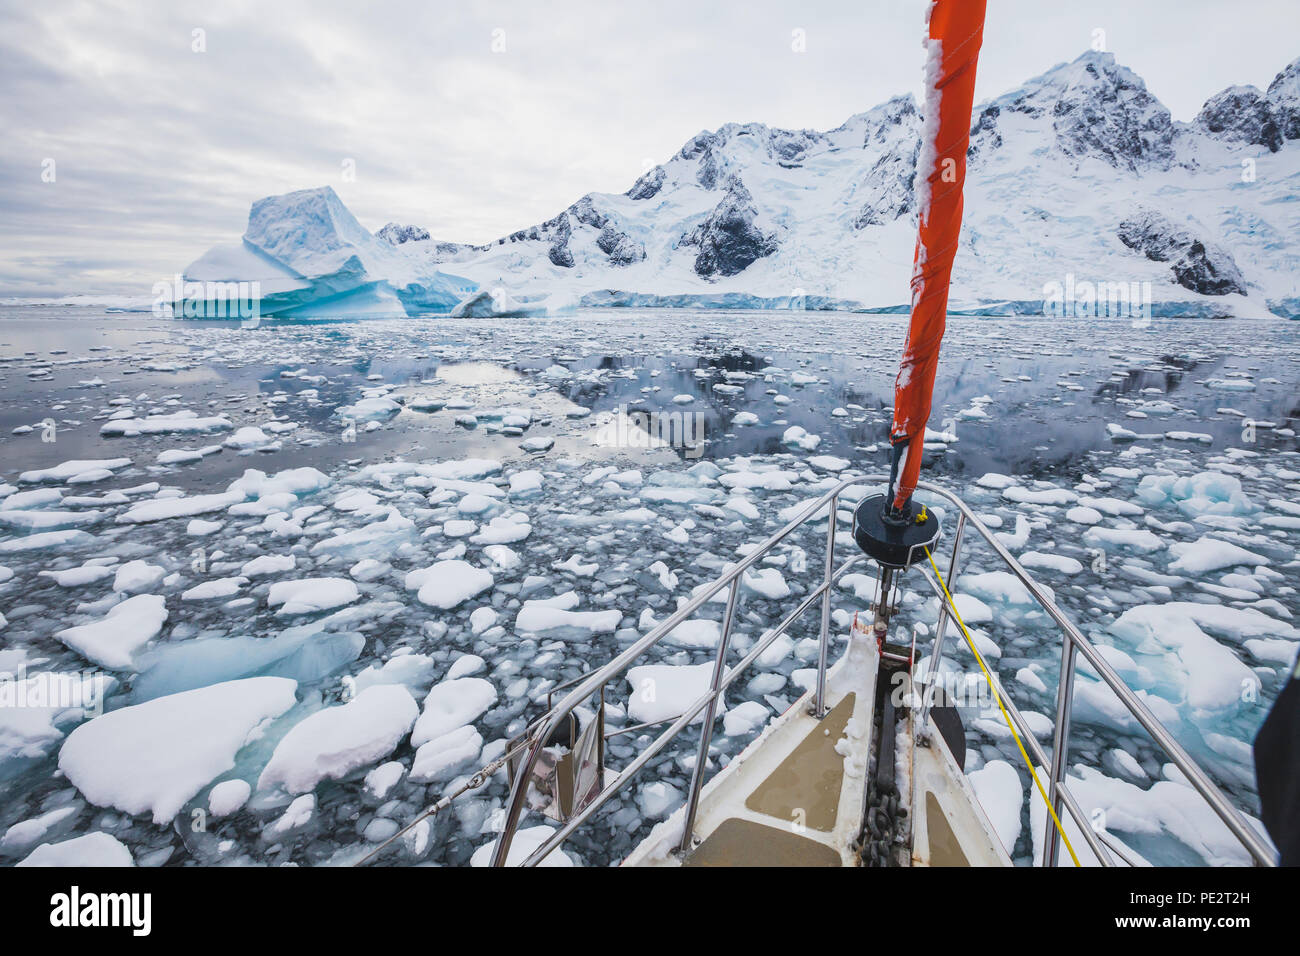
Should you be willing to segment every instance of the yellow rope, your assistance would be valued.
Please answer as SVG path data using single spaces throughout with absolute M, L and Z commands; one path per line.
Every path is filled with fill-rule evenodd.
M 958 612 L 953 599 L 928 548 L 925 551 L 946 598 L 951 612 L 968 644 L 971 651 L 983 672 L 1004 719 L 1014 738 L 1020 753 L 1041 795 L 1055 825 L 1076 867 L 1081 865 L 1058 817 L 1045 789 L 1037 776 L 1026 750 L 1004 705 L 986 665 Z M 1044 856 L 1048 850 L 1044 846 Z

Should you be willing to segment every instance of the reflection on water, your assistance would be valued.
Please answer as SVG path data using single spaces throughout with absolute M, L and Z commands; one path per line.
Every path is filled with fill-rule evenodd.
M 512 369 L 488 362 L 462 362 L 442 365 L 437 368 L 436 376 L 439 380 L 456 385 L 496 385 L 517 382 L 522 378 L 520 373 Z
M 195 435 L 102 440 L 98 429 L 108 414 L 129 406 L 140 415 L 188 409 L 204 415 L 226 414 L 237 427 L 271 421 L 297 425 L 278 450 L 249 459 L 227 454 L 207 461 L 196 481 L 218 484 L 253 464 L 277 468 L 397 454 L 418 458 L 516 454 L 517 446 L 482 428 L 453 427 L 453 411 L 407 410 L 347 443 L 335 411 L 371 388 L 403 398 L 415 384 L 470 407 L 536 405 L 539 419 L 555 418 L 529 432 L 551 434 L 564 454 L 594 453 L 570 413 L 574 403 L 600 415 L 628 411 L 690 414 L 706 435 L 705 458 L 789 451 L 782 437 L 794 425 L 820 438 L 816 452 L 884 465 L 896 367 L 906 325 L 901 317 L 824 314 L 604 310 L 561 318 L 474 320 L 435 318 L 242 328 L 235 322 L 178 323 L 139 314 L 108 314 L 88 308 L 0 308 L 0 443 L 9 469 L 49 466 L 69 458 L 127 454 L 146 464 L 166 448 L 206 444 Z M 1254 450 L 1293 446 L 1300 360 L 1294 325 L 1164 320 L 1143 331 L 1102 322 L 1085 329 L 1071 320 L 956 318 L 951 318 L 936 385 L 931 428 L 957 434 L 957 442 L 930 446 L 925 459 L 932 472 L 970 475 L 993 471 L 1046 475 L 1075 469 L 1086 452 L 1111 446 L 1105 426 L 1116 423 L 1145 437 L 1183 431 L 1209 436 L 1214 448 L 1240 442 L 1243 417 L 1271 421 Z M 1256 389 L 1228 392 L 1206 387 L 1207 379 L 1249 378 Z M 58 425 L 58 444 L 44 444 L 32 435 L 51 419 Z

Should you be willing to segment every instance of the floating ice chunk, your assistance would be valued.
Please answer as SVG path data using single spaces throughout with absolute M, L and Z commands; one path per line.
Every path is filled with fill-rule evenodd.
M 503 572 L 512 570 L 522 565 L 522 559 L 515 551 L 504 545 L 488 545 L 483 548 L 483 553 L 492 563 L 492 571 Z
M 1145 503 L 1154 506 L 1170 504 L 1189 517 L 1211 514 L 1216 515 L 1247 515 L 1259 510 L 1242 491 L 1240 481 L 1236 476 L 1215 472 L 1202 472 L 1191 476 L 1149 475 L 1142 479 L 1136 491 L 1137 497 Z
M 187 517 L 224 510 L 237 503 L 244 500 L 243 496 L 227 492 L 201 495 L 149 500 L 138 503 L 116 518 L 116 523 L 127 524 L 140 524 L 181 517 Z
M 1009 855 L 1013 852 L 1021 831 L 1021 820 L 1025 797 L 1025 789 L 1016 769 L 1009 763 L 1003 760 L 993 760 L 967 776 L 984 811 L 988 817 L 1003 847 Z
M 1253 391 L 1257 387 L 1255 383 L 1245 379 L 1235 378 L 1211 378 L 1202 383 L 1208 388 L 1221 391 Z
M 1019 556 L 1019 561 L 1025 568 L 1043 568 L 1069 575 L 1079 574 L 1083 569 L 1083 565 L 1076 559 L 1066 556 L 1030 551 Z
M 434 686 L 425 698 L 423 710 L 415 724 L 411 739 L 412 745 L 418 747 L 471 723 L 488 710 L 497 701 L 497 693 L 490 681 L 476 677 L 462 677 L 446 680 Z
M 230 779 L 219 783 L 213 786 L 209 794 L 209 813 L 215 818 L 220 818 L 228 816 L 236 812 L 246 804 L 251 794 L 251 785 L 244 779 Z
M 38 575 L 51 578 L 59 587 L 80 587 L 115 575 L 115 569 L 110 566 L 84 565 L 84 566 L 58 571 L 40 571 Z
M 328 553 L 347 554 L 357 558 L 369 552 L 386 557 L 399 543 L 413 537 L 416 524 L 393 509 L 383 521 L 374 521 L 361 527 L 337 534 L 316 543 L 312 548 L 312 553 Z
M 1083 534 L 1083 541 L 1090 546 L 1105 548 L 1110 547 L 1127 549 L 1147 553 L 1162 550 L 1166 544 L 1152 532 L 1144 529 L 1113 529 L 1093 527 Z
M 314 467 L 300 467 L 281 471 L 271 475 L 256 469 L 246 469 L 242 476 L 227 487 L 228 493 L 246 498 L 260 498 L 278 494 L 306 495 L 316 492 L 330 485 L 332 479 Z
M 76 546 L 88 544 L 95 540 L 95 535 L 76 529 L 65 529 L 38 533 L 0 542 L 0 553 L 8 553 L 54 549 L 66 546 Z
M 1095 510 L 1113 516 L 1138 516 L 1144 513 L 1141 507 L 1117 498 L 1109 497 L 1098 498 L 1092 497 L 1083 497 L 1079 499 L 1079 506 Z
M 496 501 L 492 498 L 481 494 L 467 493 L 457 503 L 456 508 L 459 513 L 467 515 L 478 515 L 496 506 Z
M 434 667 L 434 660 L 426 655 L 411 653 L 394 656 L 381 666 L 371 665 L 353 678 L 354 689 L 359 692 L 371 686 L 383 684 L 400 684 L 406 687 L 413 695 L 426 693 L 433 681 Z
M 1210 866 L 1248 866 L 1252 861 L 1250 855 L 1204 799 L 1187 783 L 1161 779 L 1147 788 L 1107 776 L 1094 769 L 1081 765 L 1068 777 L 1068 786 L 1080 805 L 1101 810 L 1112 839 L 1116 838 L 1113 831 L 1138 835 L 1150 841 L 1175 840 L 1186 848 L 1174 851 L 1169 862 L 1185 856 L 1188 849 Z M 1048 822 L 1045 803 L 1039 798 L 1030 801 L 1031 832 L 1034 843 L 1034 860 L 1036 866 L 1043 857 L 1042 835 Z M 1076 851 L 1087 865 L 1098 865 L 1069 813 L 1061 819 Z M 1072 866 L 1069 855 L 1062 851 L 1059 865 Z M 1130 847 L 1125 853 L 1145 864 L 1145 860 Z M 1038 769 L 1040 780 L 1046 779 L 1043 768 Z M 1159 848 L 1153 845 L 1146 853 Z
M 335 414 L 342 419 L 362 422 L 379 421 L 386 421 L 399 413 L 402 407 L 399 403 L 390 398 L 377 396 L 359 399 L 355 404 L 339 407 Z
M 411 780 L 421 783 L 437 782 L 449 779 L 477 758 L 482 750 L 483 738 L 473 726 L 461 726 L 426 742 L 417 749 L 410 774 Z
M 768 470 L 766 471 L 742 471 L 725 473 L 718 476 L 718 482 L 725 487 L 733 489 L 737 488 L 758 489 L 769 491 L 788 491 L 799 478 L 791 472 L 780 470 Z
M 743 573 L 742 582 L 744 588 L 770 600 L 781 600 L 789 597 L 792 592 L 780 571 L 775 568 L 765 568 L 759 570 Z
M 805 429 L 799 426 L 791 426 L 783 433 L 782 440 L 784 444 L 798 446 L 801 450 L 810 451 L 815 450 L 821 442 L 820 436 L 808 433 Z
M 345 606 L 359 599 L 360 595 L 355 582 L 345 578 L 325 577 L 277 582 L 271 585 L 267 598 L 268 606 L 279 607 L 278 615 L 292 615 L 313 613 Z
M 1019 503 L 1060 506 L 1073 503 L 1078 500 L 1078 495 L 1074 492 L 1064 488 L 1028 489 L 1016 485 L 1003 490 L 1002 496 L 1007 499 Z
M 993 620 L 993 614 L 991 608 L 978 598 L 966 593 L 959 593 L 953 596 L 953 601 L 963 622 L 968 625 L 989 622 Z
M 1146 772 L 1134 757 L 1126 750 L 1119 748 L 1113 748 L 1103 756 L 1103 762 L 1119 771 L 1134 780 L 1143 781 L 1149 779 Z
M 1267 565 L 1268 558 L 1230 543 L 1206 535 L 1194 542 L 1178 543 L 1171 544 L 1169 550 L 1176 558 L 1168 566 L 1169 571 L 1190 574 L 1201 574 L 1227 567 Z
M 532 528 L 526 515 L 521 513 L 495 516 L 487 525 L 482 526 L 479 532 L 470 538 L 471 542 L 478 545 L 501 544 L 509 544 L 524 540 L 531 534 Z
M 249 580 L 244 577 L 228 577 L 203 582 L 182 592 L 181 597 L 182 601 L 198 601 L 233 597 Z
M 271 444 L 274 440 L 260 428 L 255 426 L 248 426 L 240 428 L 230 436 L 222 443 L 224 447 L 239 450 L 257 449 Z
M 97 523 L 104 517 L 104 512 L 96 510 L 73 511 L 25 510 L 0 510 L 0 526 L 8 526 L 24 533 L 50 531 Z
M 131 458 L 115 458 L 98 460 L 73 460 L 64 462 L 51 468 L 28 471 L 21 473 L 18 479 L 20 483 L 63 482 L 79 475 L 94 471 L 106 470 L 113 472 L 131 465 Z
M 518 830 L 515 834 L 505 858 L 508 866 L 517 866 L 521 864 L 556 832 L 549 826 L 537 826 Z M 497 839 L 476 849 L 470 860 L 471 867 L 489 867 L 497 845 Z M 537 866 L 554 867 L 575 867 L 573 859 L 561 849 L 557 847 L 539 862 Z
M 142 593 L 150 590 L 164 578 L 166 571 L 163 567 L 149 564 L 142 560 L 134 560 L 121 565 L 117 570 L 113 586 L 113 591 L 134 594 Z
M 56 631 L 54 636 L 87 659 L 109 669 L 122 670 L 132 669 L 134 652 L 157 636 L 168 616 L 164 598 L 158 595 L 146 594 L 126 599 L 109 610 L 105 617 L 97 621 Z
M 974 483 L 978 486 L 994 490 L 1003 490 L 1011 487 L 1017 484 L 1017 479 L 1011 477 L 1004 474 L 991 472 L 985 474 Z
M 994 536 L 1004 547 L 1015 550 L 1019 550 L 1027 545 L 1031 530 L 1029 522 L 1023 515 L 1017 513 L 1015 517 L 1016 521 L 1014 532 L 995 532 Z
M 490 607 L 480 607 L 470 614 L 471 633 L 477 636 L 496 624 L 498 617 L 496 610 Z
M 418 589 L 417 599 L 422 603 L 445 610 L 453 608 L 494 585 L 493 573 L 462 560 L 443 560 L 426 568 L 410 571 L 405 578 L 405 587 L 409 590 Z
M 8 855 L 18 855 L 28 851 L 42 841 L 52 832 L 63 828 L 59 825 L 75 818 L 80 809 L 80 803 L 58 808 L 30 819 L 22 820 L 8 827 L 0 841 L 0 851 Z
M 136 418 L 110 420 L 100 427 L 100 434 L 105 437 L 151 435 L 178 433 L 187 434 L 229 430 L 235 426 L 226 416 L 201 417 L 193 411 L 182 411 L 171 414 L 151 416 L 142 419 Z
M 320 628 L 327 620 L 316 624 L 290 628 L 273 638 L 242 637 L 205 639 L 164 643 L 140 656 L 137 665 L 141 672 L 132 686 L 132 696 L 137 702 L 219 682 L 264 675 L 290 678 L 303 683 L 318 681 L 354 661 L 362 651 L 365 641 L 361 635 L 353 633 L 325 633 Z
M 684 795 L 682 791 L 668 783 L 656 780 L 648 783 L 641 787 L 637 795 L 637 800 L 643 819 L 658 819 L 665 816 L 684 802 Z
M 1044 693 L 1047 691 L 1046 685 L 1034 670 L 1029 667 L 1022 667 L 1016 672 L 1015 677 L 1017 682 L 1034 690 Z
M 963 591 L 993 604 L 1026 606 L 1037 605 L 1036 601 L 1026 586 L 1012 572 L 1000 571 L 994 571 L 985 573 L 964 575 L 960 580 L 960 585 Z M 1040 584 L 1049 597 L 1053 596 L 1052 589 Z
M 718 622 L 705 619 L 693 619 L 680 622 L 665 638 L 666 642 L 676 646 L 692 648 L 715 648 L 720 638 L 721 630 Z M 649 623 L 654 627 L 654 622 L 643 617 L 643 623 Z
M 87 675 L 41 672 L 16 681 L 11 673 L 26 665 L 24 658 L 20 656 L 16 663 L 4 663 L 0 667 L 10 678 L 0 682 L 0 764 L 12 759 L 18 760 L 43 758 L 54 744 L 63 737 L 69 720 L 78 717 L 77 708 L 84 713 L 103 709 L 104 698 L 115 691 L 118 685 L 117 679 L 101 673 Z
M 643 665 L 629 669 L 626 677 L 632 689 L 627 704 L 628 717 L 639 722 L 654 722 L 682 716 L 693 702 L 707 692 L 711 683 L 713 662 L 706 662 L 696 665 Z M 725 709 L 725 701 L 720 697 L 718 703 L 719 713 Z M 704 715 L 702 710 L 691 723 L 701 722 Z
M 155 824 L 166 824 L 213 779 L 233 768 L 236 755 L 264 722 L 284 714 L 295 702 L 295 681 L 273 677 L 259 677 L 207 686 L 116 710 L 82 724 L 69 735 L 59 754 L 59 767 L 90 802 L 134 815 L 151 811 Z
M 314 793 L 307 793 L 298 797 L 291 802 L 282 816 L 264 830 L 263 837 L 269 840 L 280 840 L 290 833 L 305 828 L 315 814 L 317 804 Z
M 112 835 L 97 831 L 57 843 L 48 843 L 40 845 L 28 856 L 14 865 L 22 867 L 133 867 L 134 863 L 130 850 Z
M 769 711 L 764 705 L 755 701 L 746 701 L 737 705 L 726 713 L 723 718 L 723 730 L 726 735 L 732 737 L 747 735 L 762 727 L 768 719 Z
M 391 761 L 380 765 L 367 773 L 364 779 L 365 792 L 378 801 L 383 801 L 405 775 L 406 769 L 400 761 Z
M 590 634 L 615 632 L 622 618 L 622 612 L 618 610 L 594 611 L 574 611 L 547 605 L 538 601 L 527 601 L 517 615 L 515 625 L 517 630 L 532 633 L 543 633 L 555 631 L 576 631 Z
M 486 663 L 482 657 L 472 654 L 465 654 L 458 658 L 447 671 L 446 677 L 448 681 L 478 673 L 485 669 Z
M 22 510 L 32 508 L 43 508 L 49 505 L 56 505 L 63 500 L 63 493 L 56 488 L 43 488 L 15 493 L 13 485 L 3 485 L 10 490 L 8 494 L 0 495 L 0 509 L 7 510 Z
M 386 684 L 368 687 L 347 703 L 317 711 L 296 724 L 280 741 L 258 780 L 258 790 L 279 787 L 290 793 L 299 794 L 311 791 L 324 779 L 343 779 L 355 771 L 372 764 L 393 752 L 410 731 L 418 716 L 418 707 L 408 690 L 400 685 Z
M 246 578 L 252 578 L 294 570 L 297 562 L 295 555 L 268 555 L 259 556 L 245 563 L 240 570 L 240 575 Z
M 1291 667 L 1296 660 L 1297 644 L 1292 641 L 1273 639 L 1251 639 L 1243 642 L 1243 646 L 1258 660 Z
M 725 510 L 730 511 L 739 516 L 748 520 L 757 520 L 760 516 L 760 512 L 753 502 L 741 497 L 736 497 L 727 501 L 723 506 Z
M 1243 688 L 1255 686 L 1254 672 L 1240 661 L 1232 651 L 1215 640 L 1198 626 L 1196 605 L 1175 603 L 1163 605 L 1143 605 L 1127 609 L 1110 627 L 1111 633 L 1128 641 L 1135 650 L 1148 655 L 1164 652 L 1168 663 L 1175 664 L 1174 673 L 1182 675 L 1178 682 L 1195 717 L 1234 712 L 1242 704 Z
M 811 466 L 818 469 L 827 471 L 836 472 L 842 471 L 850 466 L 851 462 L 846 459 L 829 455 L 819 455 L 807 458 L 807 463 Z

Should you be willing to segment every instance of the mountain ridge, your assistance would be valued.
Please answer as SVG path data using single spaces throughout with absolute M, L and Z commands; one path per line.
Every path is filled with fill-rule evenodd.
M 969 159 L 967 215 L 954 273 L 954 309 L 1036 311 L 1049 284 L 1076 274 L 1103 282 L 1151 284 L 1155 314 L 1300 315 L 1300 113 L 1300 58 L 1281 70 L 1266 91 L 1238 85 L 1211 96 L 1192 122 L 1175 121 L 1138 75 L 1107 54 L 1090 51 L 974 108 Z M 913 185 L 922 119 L 913 97 L 903 94 L 852 116 L 833 130 L 788 130 L 757 123 L 731 123 L 693 135 L 671 158 L 641 174 L 625 193 L 588 193 L 551 218 L 479 246 L 431 238 L 420 227 L 390 223 L 375 237 L 417 272 L 455 271 L 456 287 L 502 288 L 516 301 L 565 298 L 585 304 L 676 304 L 777 307 L 814 302 L 827 307 L 895 310 L 907 304 L 916 211 Z M 414 301 L 393 287 L 408 312 Z

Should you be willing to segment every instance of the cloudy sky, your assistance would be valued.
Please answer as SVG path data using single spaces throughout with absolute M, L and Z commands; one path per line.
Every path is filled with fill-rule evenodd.
M 825 130 L 899 92 L 919 94 L 924 0 L 665 0 L 635 5 L 614 0 L 410 0 L 364 3 L 323 0 L 101 0 L 94 2 L 0 0 L 0 296 L 95 292 L 147 295 L 154 281 L 184 267 L 212 244 L 241 234 L 252 199 L 329 183 L 368 228 L 393 220 L 422 225 L 439 239 L 482 242 L 548 218 L 588 191 L 624 191 L 645 168 L 668 157 L 698 131 L 733 121 Z M 1300 4 L 1295 0 L 1099 0 L 1087 3 L 990 0 L 976 99 L 995 96 L 1088 49 L 1103 30 L 1105 47 L 1140 75 L 1179 120 L 1190 120 L 1207 97 L 1232 83 L 1265 86 L 1300 50 Z

